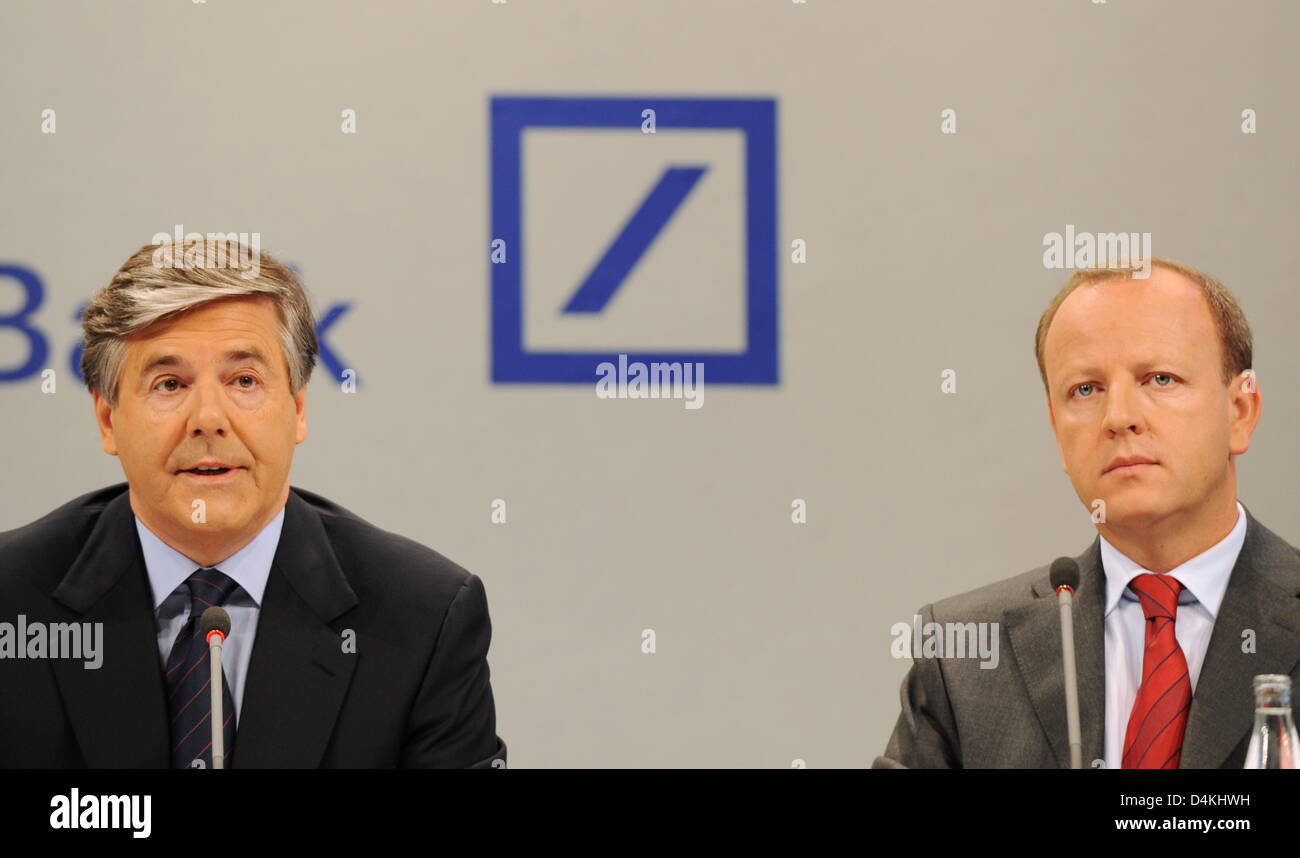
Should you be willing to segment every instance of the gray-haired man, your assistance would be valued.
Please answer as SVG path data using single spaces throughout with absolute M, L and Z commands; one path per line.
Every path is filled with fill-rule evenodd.
M 431 549 L 372 525 L 328 500 L 289 484 L 294 447 L 306 438 L 306 387 L 318 350 L 307 296 L 291 271 L 273 258 L 245 248 L 222 238 L 216 248 L 148 246 L 135 253 L 91 302 L 84 315 L 83 373 L 92 395 L 103 450 L 120 460 L 127 482 L 88 493 L 24 527 L 0 535 L 0 617 L 22 616 L 30 624 L 88 623 L 103 629 L 102 662 L 95 670 L 73 660 L 0 658 L 0 767 L 208 767 L 212 761 L 210 663 L 196 624 L 206 606 L 221 605 L 233 627 L 223 655 L 222 738 L 229 767 L 502 767 L 507 751 L 497 734 L 487 658 L 491 627 L 482 580 Z

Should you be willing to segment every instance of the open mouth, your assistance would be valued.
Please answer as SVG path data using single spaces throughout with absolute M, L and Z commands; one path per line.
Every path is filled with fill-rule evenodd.
M 206 468 L 202 467 L 181 470 L 176 473 L 199 484 L 210 485 L 223 485 L 234 481 L 243 468 L 222 466 Z

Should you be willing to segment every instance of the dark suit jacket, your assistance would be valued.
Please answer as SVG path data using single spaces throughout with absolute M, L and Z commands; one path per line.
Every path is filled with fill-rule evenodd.
M 1049 579 L 1049 565 L 1016 577 L 921 608 L 923 622 L 999 622 L 1000 659 L 997 668 L 981 669 L 977 658 L 916 658 L 901 688 L 902 710 L 883 756 L 875 759 L 872 767 L 1069 768 L 1059 609 Z M 1253 677 L 1258 674 L 1289 674 L 1295 683 L 1300 662 L 1300 552 L 1257 521 L 1244 506 L 1247 522 L 1245 539 L 1216 618 L 1188 716 L 1181 760 L 1181 768 L 1242 768 L 1254 720 Z M 1098 538 L 1077 558 L 1081 577 L 1074 610 L 1083 764 L 1104 757 L 1104 578 Z M 1245 630 L 1254 630 L 1254 652 L 1243 652 Z
M 377 528 L 318 495 L 292 487 L 260 611 L 230 767 L 503 767 L 507 750 L 495 732 L 495 712 L 487 659 L 491 628 L 482 580 L 427 547 Z M 81 659 L 0 660 L 0 767 L 166 767 L 170 764 L 168 716 L 150 586 L 125 482 L 79 497 L 31 524 L 0 535 L 0 621 L 103 622 L 102 667 L 88 670 Z M 355 632 L 355 652 L 345 652 L 343 633 Z

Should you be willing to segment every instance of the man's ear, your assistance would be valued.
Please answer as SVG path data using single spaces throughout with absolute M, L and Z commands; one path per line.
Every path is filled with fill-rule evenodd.
M 92 392 L 92 401 L 99 431 L 101 435 L 101 441 L 104 452 L 110 455 L 117 456 L 118 454 L 112 421 L 112 408 L 98 390 Z
M 307 436 L 307 426 L 305 414 L 307 386 L 304 384 L 301 390 L 293 396 L 297 416 L 296 443 L 301 443 Z
M 1262 397 L 1258 385 L 1258 380 L 1253 371 L 1247 370 L 1238 376 L 1229 392 L 1229 399 L 1231 416 L 1230 423 L 1230 444 L 1229 451 L 1231 455 L 1239 455 L 1245 453 L 1248 449 L 1251 437 L 1262 412 Z

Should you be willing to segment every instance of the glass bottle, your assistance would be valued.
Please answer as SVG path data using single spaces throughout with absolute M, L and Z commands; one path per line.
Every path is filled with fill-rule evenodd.
M 1290 677 L 1281 673 L 1254 676 L 1255 712 L 1254 729 L 1246 756 L 1245 769 L 1297 768 L 1300 757 L 1300 745 L 1292 713 Z

